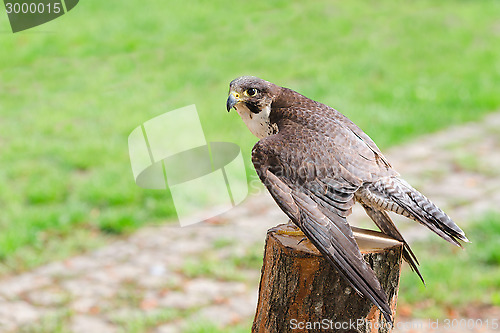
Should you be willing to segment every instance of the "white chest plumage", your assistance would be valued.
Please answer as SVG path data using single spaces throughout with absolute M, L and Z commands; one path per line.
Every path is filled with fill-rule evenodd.
M 277 128 L 275 124 L 271 124 L 269 119 L 270 111 L 271 113 L 270 107 L 266 107 L 262 109 L 262 111 L 257 114 L 253 113 L 242 103 L 241 103 L 236 106 L 236 110 L 240 116 L 251 133 L 260 139 L 264 138 L 277 132 Z

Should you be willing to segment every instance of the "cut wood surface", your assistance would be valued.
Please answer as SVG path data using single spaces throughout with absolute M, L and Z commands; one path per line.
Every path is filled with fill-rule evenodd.
M 372 304 L 370 300 L 361 296 L 351 287 L 347 281 L 319 252 L 304 236 L 287 234 L 283 232 L 292 230 L 290 225 L 282 224 L 268 231 L 262 268 L 257 309 L 251 332 L 371 332 L 390 332 L 390 324 L 386 322 L 378 308 Z M 394 316 L 396 305 L 402 257 L 402 243 L 379 232 L 357 228 L 353 228 L 355 238 L 365 259 L 374 271 L 387 295 Z

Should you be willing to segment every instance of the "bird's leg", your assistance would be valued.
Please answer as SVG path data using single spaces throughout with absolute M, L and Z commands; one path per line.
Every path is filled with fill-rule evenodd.
M 268 233 L 269 232 L 275 232 L 278 234 L 292 236 L 302 236 L 302 239 L 298 242 L 297 246 L 298 245 L 305 240 L 307 240 L 307 236 L 306 238 L 304 234 L 290 219 L 286 225 L 283 225 L 279 226 L 269 229 Z

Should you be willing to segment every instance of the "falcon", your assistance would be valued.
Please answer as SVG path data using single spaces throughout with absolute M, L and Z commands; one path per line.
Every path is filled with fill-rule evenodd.
M 357 292 L 371 300 L 382 312 L 386 320 L 392 323 L 392 316 L 387 297 L 373 271 L 363 259 L 346 218 L 350 215 L 353 205 L 358 202 L 382 232 L 403 243 L 403 257 L 423 281 L 418 268 L 418 260 L 386 212 L 391 211 L 421 223 L 447 241 L 461 247 L 460 241 L 468 242 L 464 232 L 439 208 L 400 177 L 369 136 L 343 114 L 328 106 L 310 99 L 292 90 L 252 76 L 242 76 L 231 81 L 229 95 L 226 105 L 228 113 L 234 107 L 252 134 L 260 139 L 252 149 L 252 161 L 259 177 L 281 209 L 327 259 L 349 282 Z

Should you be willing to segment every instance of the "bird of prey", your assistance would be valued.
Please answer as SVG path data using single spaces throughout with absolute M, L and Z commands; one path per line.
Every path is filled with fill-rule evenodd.
M 392 211 L 421 223 L 452 244 L 461 246 L 460 241 L 469 242 L 464 233 L 444 212 L 400 177 L 369 136 L 345 116 L 333 108 L 310 99 L 292 90 L 252 76 L 242 76 L 231 81 L 229 95 L 226 105 L 228 113 L 234 107 L 250 131 L 260 139 L 252 149 L 252 161 L 259 177 L 281 209 L 327 259 L 349 282 L 356 291 L 368 298 L 378 307 L 388 321 L 392 323 L 392 316 L 387 297 L 373 271 L 363 259 L 350 227 L 346 219 L 355 203 L 360 203 L 368 215 L 382 232 L 404 243 L 403 257 L 423 281 L 417 267 L 418 261 L 409 246 L 392 221 L 386 211 Z

